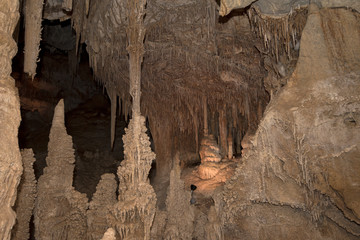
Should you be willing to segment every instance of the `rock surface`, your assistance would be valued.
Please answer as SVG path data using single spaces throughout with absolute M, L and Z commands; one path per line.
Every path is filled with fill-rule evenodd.
M 30 223 L 34 208 L 35 204 L 36 192 L 36 185 L 37 183 L 35 177 L 33 165 L 35 161 L 34 154 L 32 149 L 23 149 L 21 152 L 24 171 L 19 185 L 16 203 L 14 208 L 17 214 L 17 222 L 12 231 L 12 239 L 17 240 L 29 239 L 30 235 Z
M 12 209 L 16 199 L 17 187 L 19 183 L 22 172 L 22 164 L 17 135 L 18 129 L 20 122 L 20 106 L 18 92 L 15 86 L 15 81 L 10 77 L 11 69 L 11 60 L 16 53 L 17 47 L 12 35 L 19 19 L 19 1 L 4 0 L 0 2 L 0 90 L 0 132 L 2 136 L 0 142 L 0 239 L 9 240 L 11 234 L 11 230 L 15 222 L 16 215 Z
M 319 9 L 314 5 L 310 5 L 308 18 L 301 40 L 300 56 L 294 73 L 286 86 L 270 103 L 266 110 L 265 115 L 252 141 L 254 145 L 245 156 L 244 163 L 239 165 L 235 175 L 227 184 L 220 200 L 217 201 L 217 210 L 222 216 L 223 225 L 226 230 L 225 238 L 236 237 L 247 239 L 358 239 L 360 235 L 359 201 L 360 197 L 360 171 L 359 150 L 360 135 L 359 120 L 360 100 L 359 96 L 360 88 L 360 49 L 358 45 L 360 38 L 359 14 L 345 9 Z

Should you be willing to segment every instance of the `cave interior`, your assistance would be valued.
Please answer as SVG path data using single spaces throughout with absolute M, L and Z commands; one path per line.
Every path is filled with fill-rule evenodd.
M 251 239 L 360 239 L 360 2 L 352 0 L 45 0 L 0 0 L 0 128 L 3 136 L 0 145 L 0 239 L 108 240 L 121 239 L 194 239 L 198 240 Z

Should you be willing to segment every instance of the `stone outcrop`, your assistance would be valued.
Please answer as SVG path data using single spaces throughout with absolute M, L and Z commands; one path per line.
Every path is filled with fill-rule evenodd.
M 44 239 L 83 239 L 86 234 L 86 210 L 88 207 L 88 201 L 85 194 L 78 193 L 72 185 L 73 181 L 73 175 L 75 158 L 74 153 L 72 139 L 66 132 L 64 121 L 64 103 L 61 99 L 54 111 L 54 116 L 50 132 L 48 148 L 48 155 L 46 159 L 47 165 L 44 170 L 44 174 L 39 178 L 37 191 L 38 195 L 35 204 L 34 218 L 35 228 L 35 238 L 39 240 Z
M 23 164 L 24 171 L 18 189 L 18 193 L 16 202 L 15 206 L 15 210 L 17 215 L 17 222 L 12 231 L 12 239 L 17 240 L 29 239 L 30 235 L 30 224 L 31 218 L 33 214 L 33 210 L 35 205 L 36 191 L 36 181 L 33 167 L 33 163 L 35 162 L 34 154 L 32 149 L 23 149 L 21 152 Z
M 112 208 L 117 202 L 116 196 L 117 184 L 114 174 L 103 174 L 100 181 L 96 187 L 96 191 L 93 196 L 92 200 L 89 205 L 89 209 L 87 212 L 87 229 L 88 227 L 87 235 L 87 239 L 92 240 L 99 240 L 104 234 L 107 230 L 109 225 L 107 218 Z M 110 233 L 106 234 L 109 235 Z
M 0 142 L 0 238 L 5 240 L 10 239 L 11 230 L 15 222 L 16 215 L 12 209 L 16 199 L 17 187 L 19 183 L 22 172 L 22 165 L 20 152 L 18 144 L 18 128 L 20 124 L 20 104 L 17 90 L 15 86 L 15 81 L 10 77 L 11 69 L 11 60 L 16 53 L 17 47 L 12 35 L 19 19 L 19 1 L 4 0 L 0 2 L 0 91 L 0 131 L 2 135 Z
M 360 37 L 359 13 L 344 9 L 320 9 L 315 5 L 310 5 L 308 19 L 302 34 L 300 54 L 296 68 L 287 84 L 277 96 L 273 98 L 266 110 L 265 115 L 252 141 L 253 145 L 244 157 L 244 163 L 239 164 L 236 174 L 226 185 L 223 193 L 216 202 L 217 212 L 221 214 L 225 237 L 248 239 L 357 239 L 360 235 L 360 187 L 360 164 L 359 160 L 360 152 L 359 146 L 360 138 L 359 118 L 360 100 L 360 49 L 358 45 Z

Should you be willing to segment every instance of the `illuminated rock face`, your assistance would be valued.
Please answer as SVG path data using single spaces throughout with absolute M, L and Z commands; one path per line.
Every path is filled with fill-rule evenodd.
M 47 165 L 44 170 L 44 174 L 39 178 L 37 191 L 38 195 L 35 204 L 34 216 L 35 232 L 36 239 L 83 239 L 86 234 L 86 211 L 88 207 L 88 201 L 86 194 L 82 194 L 76 191 L 72 185 L 73 181 L 73 175 L 75 158 L 72 140 L 71 136 L 67 135 L 64 123 L 64 103 L 61 99 L 54 111 L 54 116 L 50 132 L 48 148 L 48 155 L 46 159 Z
M 214 135 L 205 135 L 200 144 L 200 150 L 199 152 L 201 160 L 202 163 L 209 162 L 219 162 L 221 161 L 220 150 L 215 139 Z
M 219 162 L 221 161 L 220 150 L 213 135 L 205 135 L 201 142 L 199 154 L 201 159 L 201 164 L 198 169 L 198 172 L 201 179 L 208 179 L 212 178 L 217 175 L 220 170 Z

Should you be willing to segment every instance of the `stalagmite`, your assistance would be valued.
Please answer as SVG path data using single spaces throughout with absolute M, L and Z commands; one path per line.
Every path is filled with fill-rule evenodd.
M 72 137 L 67 134 L 64 122 L 64 101 L 61 99 L 55 109 L 52 125 L 50 132 L 48 147 L 48 155 L 46 159 L 47 166 L 44 170 L 44 174 L 39 178 L 37 191 L 38 195 L 36 199 L 34 213 L 35 237 L 37 240 L 48 239 L 58 240 L 67 239 L 82 239 L 86 234 L 86 210 L 88 207 L 88 201 L 85 194 L 82 194 L 76 191 L 73 186 L 73 176 L 75 159 L 73 146 Z
M 16 240 L 20 240 L 29 239 L 30 235 L 30 222 L 34 207 L 35 203 L 36 191 L 36 181 L 33 167 L 33 163 L 35 162 L 34 154 L 32 149 L 25 149 L 21 151 L 23 163 L 24 172 L 18 189 L 18 194 L 15 206 L 15 210 L 17 214 L 17 222 L 12 231 L 12 239 Z
M 24 59 L 24 72 L 29 74 L 33 78 L 35 78 L 38 59 L 38 56 L 40 49 L 41 33 L 42 29 L 41 25 L 42 21 L 42 16 L 44 0 L 25 0 L 25 36 Z
M 141 83 L 141 64 L 143 59 L 145 30 L 143 23 L 145 11 L 146 0 L 127 0 L 128 20 L 127 36 L 129 45 L 127 49 L 129 54 L 130 88 L 130 94 L 132 98 L 132 118 L 123 138 L 125 159 L 122 161 L 117 173 L 120 181 L 119 188 L 119 201 L 114 207 L 112 215 L 108 218 L 113 219 L 112 226 L 115 228 L 122 239 L 150 239 L 150 229 L 155 214 L 156 196 L 152 187 L 149 183 L 148 176 L 152 162 L 155 158 L 155 154 L 151 151 L 149 138 L 146 133 L 145 118 L 141 116 L 140 107 Z
M 116 196 L 117 182 L 116 182 L 114 174 L 102 174 L 101 179 L 96 188 L 96 192 L 95 192 L 92 200 L 89 205 L 89 209 L 87 212 L 87 225 L 88 229 L 87 234 L 87 240 L 99 240 L 104 234 L 109 225 L 107 218 L 109 214 L 111 209 L 117 201 Z
M 15 222 L 16 215 L 12 209 L 16 199 L 17 186 L 18 186 L 22 172 L 22 165 L 20 152 L 18 142 L 18 128 L 20 124 L 20 104 L 17 90 L 15 86 L 15 81 L 10 77 L 11 71 L 11 60 L 16 53 L 17 49 L 16 42 L 11 38 L 19 18 L 19 1 L 14 0 L 12 1 L 1 1 L 0 4 L 0 88 L 0 132 L 2 135 L 0 142 L 0 239 L 5 240 L 10 239 L 11 230 Z
M 188 240 L 192 239 L 193 230 L 194 224 L 194 210 L 190 203 L 191 197 L 191 192 L 185 190 L 184 182 L 180 179 L 181 175 L 180 160 L 178 154 L 175 156 L 173 169 L 171 170 L 170 177 L 170 184 L 168 189 L 166 203 L 167 217 L 165 229 L 165 234 L 164 239 L 168 240 L 172 240 L 179 239 Z

